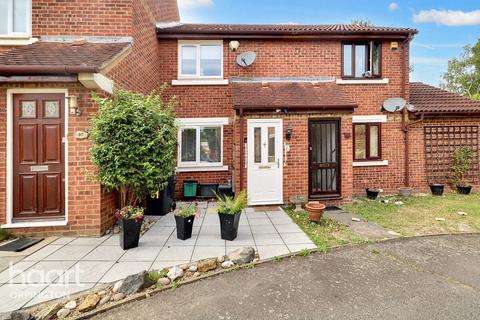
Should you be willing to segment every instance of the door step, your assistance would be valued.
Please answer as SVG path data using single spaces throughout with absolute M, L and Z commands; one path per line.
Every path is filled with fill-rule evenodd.
M 0 246 L 0 251 L 15 252 L 20 252 L 38 243 L 44 239 L 42 238 L 20 238 L 18 239 L 17 239 Z

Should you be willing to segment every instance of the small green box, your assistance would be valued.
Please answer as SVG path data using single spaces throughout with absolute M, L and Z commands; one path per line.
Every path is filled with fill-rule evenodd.
M 184 197 L 196 197 L 197 195 L 197 191 L 198 181 L 192 180 L 185 180 L 183 183 Z

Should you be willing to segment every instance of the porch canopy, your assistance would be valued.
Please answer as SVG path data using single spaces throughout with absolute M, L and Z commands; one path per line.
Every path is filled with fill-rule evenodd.
M 317 82 L 315 81 L 270 81 L 266 80 L 260 81 L 247 81 L 243 79 L 241 80 L 232 80 L 233 86 L 233 103 L 234 109 L 246 111 L 277 111 L 281 110 L 311 112 L 353 112 L 357 105 L 342 88 L 341 86 L 332 81 Z

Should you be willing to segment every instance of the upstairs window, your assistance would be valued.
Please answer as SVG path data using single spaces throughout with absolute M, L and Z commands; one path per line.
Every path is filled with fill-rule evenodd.
M 381 75 L 381 43 L 372 41 L 371 42 L 349 43 L 342 43 L 342 78 L 379 78 Z
M 31 32 L 30 33 L 31 25 L 31 0 L 0 0 L 0 36 L 28 36 Z
M 365 160 L 366 161 L 373 160 L 377 160 L 381 159 L 381 127 L 379 123 L 366 123 L 364 124 L 360 123 L 358 124 L 354 124 L 354 160 L 359 161 Z
M 201 42 L 195 41 L 196 42 L 179 41 L 179 69 L 178 74 L 179 78 L 223 78 L 223 45 L 222 41 L 205 41 Z

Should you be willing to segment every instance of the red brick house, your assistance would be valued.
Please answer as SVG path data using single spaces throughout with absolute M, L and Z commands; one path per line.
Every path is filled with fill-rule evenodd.
M 477 161 L 472 165 L 472 180 L 478 183 L 478 127 L 480 123 L 480 104 L 429 86 L 409 82 L 409 44 L 417 30 L 351 25 L 212 25 L 179 23 L 177 6 L 173 0 L 66 0 L 24 0 L 26 5 L 23 24 L 12 18 L 0 26 L 0 44 L 5 52 L 0 58 L 0 140 L 0 226 L 25 233 L 102 234 L 113 222 L 111 213 L 116 204 L 115 194 L 104 194 L 91 175 L 94 169 L 89 160 L 88 122 L 97 109 L 90 101 L 92 90 L 111 92 L 113 83 L 126 89 L 148 92 L 166 82 L 171 85 L 167 94 L 177 96 L 179 103 L 176 112 L 179 119 L 177 175 L 177 194 L 182 195 L 182 181 L 192 179 L 203 183 L 232 184 L 236 191 L 246 188 L 251 205 L 287 203 L 292 195 L 301 195 L 331 204 L 349 201 L 354 194 L 363 194 L 366 187 L 380 187 L 390 194 L 407 185 L 417 191 L 426 191 L 430 182 L 445 182 L 449 151 L 465 143 L 474 149 Z M 386 99 L 400 97 L 410 103 L 400 112 L 387 112 L 381 107 Z M 256 58 L 252 65 L 242 60 L 243 52 L 255 52 Z

